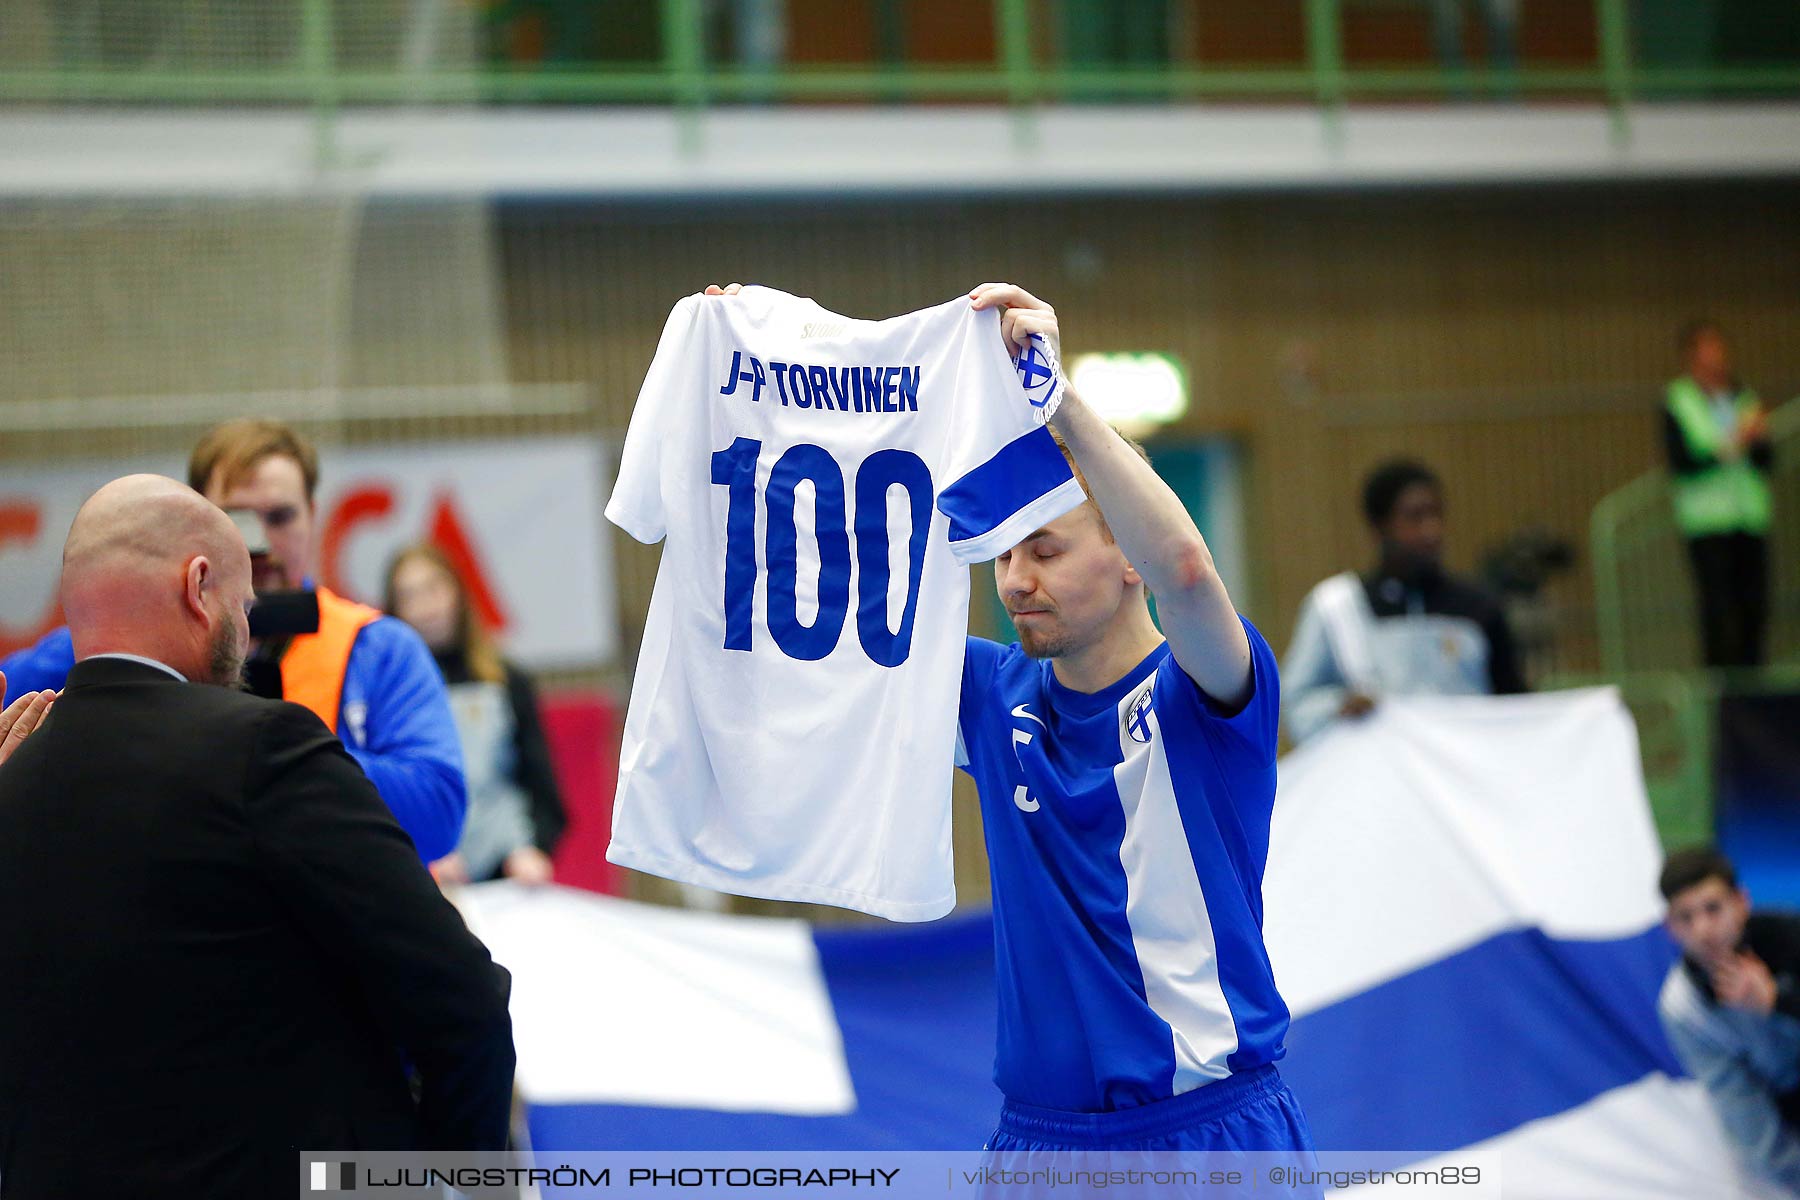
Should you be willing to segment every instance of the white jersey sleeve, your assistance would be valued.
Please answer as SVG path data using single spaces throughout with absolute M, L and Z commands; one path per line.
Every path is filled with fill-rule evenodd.
M 689 439 L 683 436 L 684 417 L 680 398 L 694 390 L 695 382 L 680 377 L 690 366 L 685 349 L 695 327 L 698 306 L 707 298 L 691 296 L 680 301 L 670 313 L 632 415 L 621 458 L 621 464 L 604 515 L 639 542 L 650 544 L 663 540 L 667 526 L 664 495 L 665 463 L 679 464 Z
M 972 563 L 994 558 L 1049 521 L 1081 503 L 1085 496 L 1045 424 L 1060 402 L 1062 384 L 1058 368 L 1034 345 L 1023 357 L 1009 360 L 1000 331 L 1000 311 L 989 309 L 973 313 L 958 347 L 958 408 L 954 419 L 956 438 L 948 457 L 938 507 L 949 519 L 949 544 L 958 561 Z
M 1001 340 L 996 313 L 971 309 L 967 297 L 888 321 L 858 321 L 770 288 L 748 288 L 739 297 L 687 297 L 672 312 L 633 416 L 608 516 L 641 541 L 665 541 L 626 717 L 609 860 L 628 867 L 738 894 L 835 904 L 906 921 L 939 917 L 954 905 L 949 827 L 951 778 L 967 618 L 969 561 L 993 554 L 1081 502 L 1082 495 Z

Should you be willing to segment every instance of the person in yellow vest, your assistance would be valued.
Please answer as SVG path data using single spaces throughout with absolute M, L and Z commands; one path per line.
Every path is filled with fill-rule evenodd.
M 1667 384 L 1663 411 L 1667 452 L 1673 477 L 1675 521 L 1690 550 L 1699 598 L 1704 658 L 1710 668 L 1760 665 L 1768 614 L 1768 533 L 1773 513 L 1768 475 L 1773 461 L 1766 411 L 1756 393 L 1741 385 L 1734 374 L 1729 344 L 1717 323 L 1699 318 L 1684 325 L 1678 338 L 1685 373 Z
M 312 444 L 282 423 L 254 418 L 224 422 L 204 435 L 191 454 L 188 484 L 222 509 L 255 512 L 267 541 L 267 552 L 253 557 L 253 587 L 259 596 L 291 591 L 315 592 L 319 611 L 318 632 L 293 636 L 284 645 L 258 648 L 264 653 L 278 652 L 281 696 L 311 709 L 335 733 L 368 776 L 427 864 L 452 852 L 460 839 L 467 805 L 461 749 L 445 683 L 425 643 L 409 625 L 315 585 L 311 579 L 318 459 Z M 13 695 L 60 688 L 75 660 L 69 631 L 63 627 L 0 663 L 0 675 Z

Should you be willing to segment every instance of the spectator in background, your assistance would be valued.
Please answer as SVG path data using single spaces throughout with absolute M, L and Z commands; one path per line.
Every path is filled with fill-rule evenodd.
M 1381 697 L 1412 694 L 1501 694 L 1527 691 L 1500 602 L 1476 585 L 1449 574 L 1442 565 L 1445 525 L 1443 487 L 1431 469 L 1411 460 L 1395 460 L 1378 467 L 1365 481 L 1363 512 L 1380 546 L 1377 568 L 1363 577 L 1348 571 L 1318 584 L 1304 600 L 1293 640 L 1282 664 L 1284 722 L 1291 740 L 1302 743 L 1339 717 L 1359 717 L 1370 711 Z
M 217 506 L 255 515 L 268 546 L 252 560 L 254 589 L 260 599 L 279 593 L 311 593 L 318 599 L 318 632 L 263 639 L 251 655 L 272 679 L 267 691 L 311 709 L 344 743 L 428 863 L 452 851 L 460 835 L 466 802 L 459 748 L 445 688 L 424 644 L 409 626 L 317 586 L 312 579 L 319 457 L 311 443 L 283 423 L 243 418 L 226 422 L 205 433 L 189 458 L 189 484 Z M 61 628 L 0 663 L 14 692 L 60 688 L 75 660 L 69 629 Z
M 465 586 L 447 556 L 436 546 L 425 542 L 398 553 L 387 569 L 385 608 L 418 631 L 428 645 L 447 684 L 461 742 L 469 802 L 463 834 L 454 852 L 432 865 L 442 883 L 478 881 L 501 875 L 531 885 L 551 880 L 551 857 L 567 820 L 541 725 L 533 682 L 521 668 L 502 659 L 470 603 Z
M 1800 1196 L 1800 915 L 1754 912 L 1730 861 L 1712 847 L 1693 847 L 1668 856 L 1658 884 L 1668 907 L 1665 924 L 1683 953 L 1666 978 L 1658 1002 L 1659 1018 L 1682 1065 L 1702 1084 L 1739 1156 L 1751 1170 Z
M 1761 664 L 1768 613 L 1768 534 L 1771 518 L 1771 492 L 1767 477 L 1773 461 L 1765 410 L 1758 396 L 1735 379 L 1728 342 L 1716 322 L 1699 318 L 1685 325 L 1678 336 L 1685 373 L 1667 384 L 1664 408 L 1665 445 L 1674 479 L 1673 492 L 1676 522 L 1689 548 L 1698 591 L 1705 663 L 1710 667 L 1755 666 Z
M 786 57 L 788 34 L 786 0 L 707 0 L 707 15 L 711 24 L 722 25 L 727 53 L 708 56 L 714 61 L 727 60 L 746 71 L 772 73 L 782 67 Z
M 1171 64 L 1171 16 L 1169 0 L 1063 0 L 1057 7 L 1060 17 L 1060 47 L 1062 56 L 1071 69 L 1087 72 L 1138 70 L 1147 72 L 1166 70 Z M 1085 101 L 1138 100 L 1139 95 L 1083 90 L 1076 97 Z

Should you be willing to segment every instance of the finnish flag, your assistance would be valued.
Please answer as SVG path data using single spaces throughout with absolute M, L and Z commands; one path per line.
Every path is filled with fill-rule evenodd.
M 1503 1155 L 1508 1200 L 1772 1200 L 1774 1194 L 1739 1168 L 1701 1084 L 1683 1074 L 1656 1021 L 1656 994 L 1678 953 L 1664 931 L 1656 881 L 1661 859 L 1632 718 L 1615 690 L 1589 689 L 1507 697 L 1391 697 L 1363 722 L 1343 723 L 1283 759 L 1263 889 L 1266 945 L 1293 1019 L 1280 1069 L 1304 1107 L 1318 1146 L 1333 1151 L 1401 1151 L 1420 1171 L 1462 1164 L 1466 1152 Z M 813 928 L 798 920 L 683 911 L 500 881 L 464 889 L 459 898 L 472 929 L 510 969 L 518 1072 L 536 1150 L 696 1151 L 749 1146 L 834 1150 L 973 1148 L 992 1132 L 1002 1099 L 991 1078 L 996 1034 L 992 921 L 982 912 L 919 925 Z M 1379 1194 L 1403 1200 L 1418 1189 L 1398 1183 Z

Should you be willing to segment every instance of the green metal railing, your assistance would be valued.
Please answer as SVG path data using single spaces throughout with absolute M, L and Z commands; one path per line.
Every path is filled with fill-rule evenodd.
M 1688 559 L 1673 518 L 1668 471 L 1648 472 L 1606 496 L 1595 508 L 1591 522 L 1591 547 L 1603 677 L 1559 677 L 1551 687 L 1607 682 L 1619 685 L 1638 722 L 1647 787 L 1660 834 L 1667 849 L 1713 838 L 1713 736 L 1722 697 L 1800 691 L 1800 652 L 1800 564 L 1794 556 L 1800 537 L 1800 399 L 1778 408 L 1769 418 L 1776 465 L 1771 481 L 1777 504 L 1769 638 L 1774 665 L 1756 669 L 1706 670 L 1700 664 L 1698 619 Z
M 1558 675 L 1541 682 L 1546 690 L 1607 684 L 1618 688 L 1637 725 L 1641 760 L 1654 822 L 1664 850 L 1713 839 L 1714 822 L 1712 728 L 1717 697 L 1703 676 L 1682 672 L 1636 672 L 1611 678 L 1579 675 Z
M 1112 69 L 1043 61 L 1033 47 L 1034 0 L 991 0 L 996 48 L 993 63 L 952 67 L 879 63 L 744 68 L 707 62 L 702 0 L 659 0 L 660 62 L 612 65 L 399 69 L 345 64 L 334 55 L 334 13 L 343 0 L 294 0 L 300 10 L 298 43 L 289 61 L 232 67 L 102 66 L 82 62 L 0 68 L 0 100 L 39 102 L 209 102 L 313 104 L 328 112 L 341 105 L 446 100 L 669 104 L 692 109 L 740 100 L 905 99 L 984 101 L 1017 105 L 1088 98 L 1164 100 L 1285 96 L 1312 99 L 1329 114 L 1352 97 L 1559 93 L 1593 96 L 1611 105 L 1621 132 L 1632 99 L 1676 93 L 1800 92 L 1800 64 L 1671 68 L 1634 62 L 1628 0 L 1592 0 L 1597 53 L 1592 65 L 1514 68 L 1350 65 L 1344 56 L 1344 0 L 1304 0 L 1305 61 L 1253 67 L 1176 64 Z
M 1602 685 L 1617 686 L 1637 725 L 1646 788 L 1659 837 L 1666 851 L 1715 839 L 1715 739 L 1720 701 L 1725 697 L 1800 693 L 1800 666 L 1780 665 L 1755 672 L 1679 671 L 1637 671 L 1613 676 L 1557 675 L 1541 682 L 1545 690 Z

